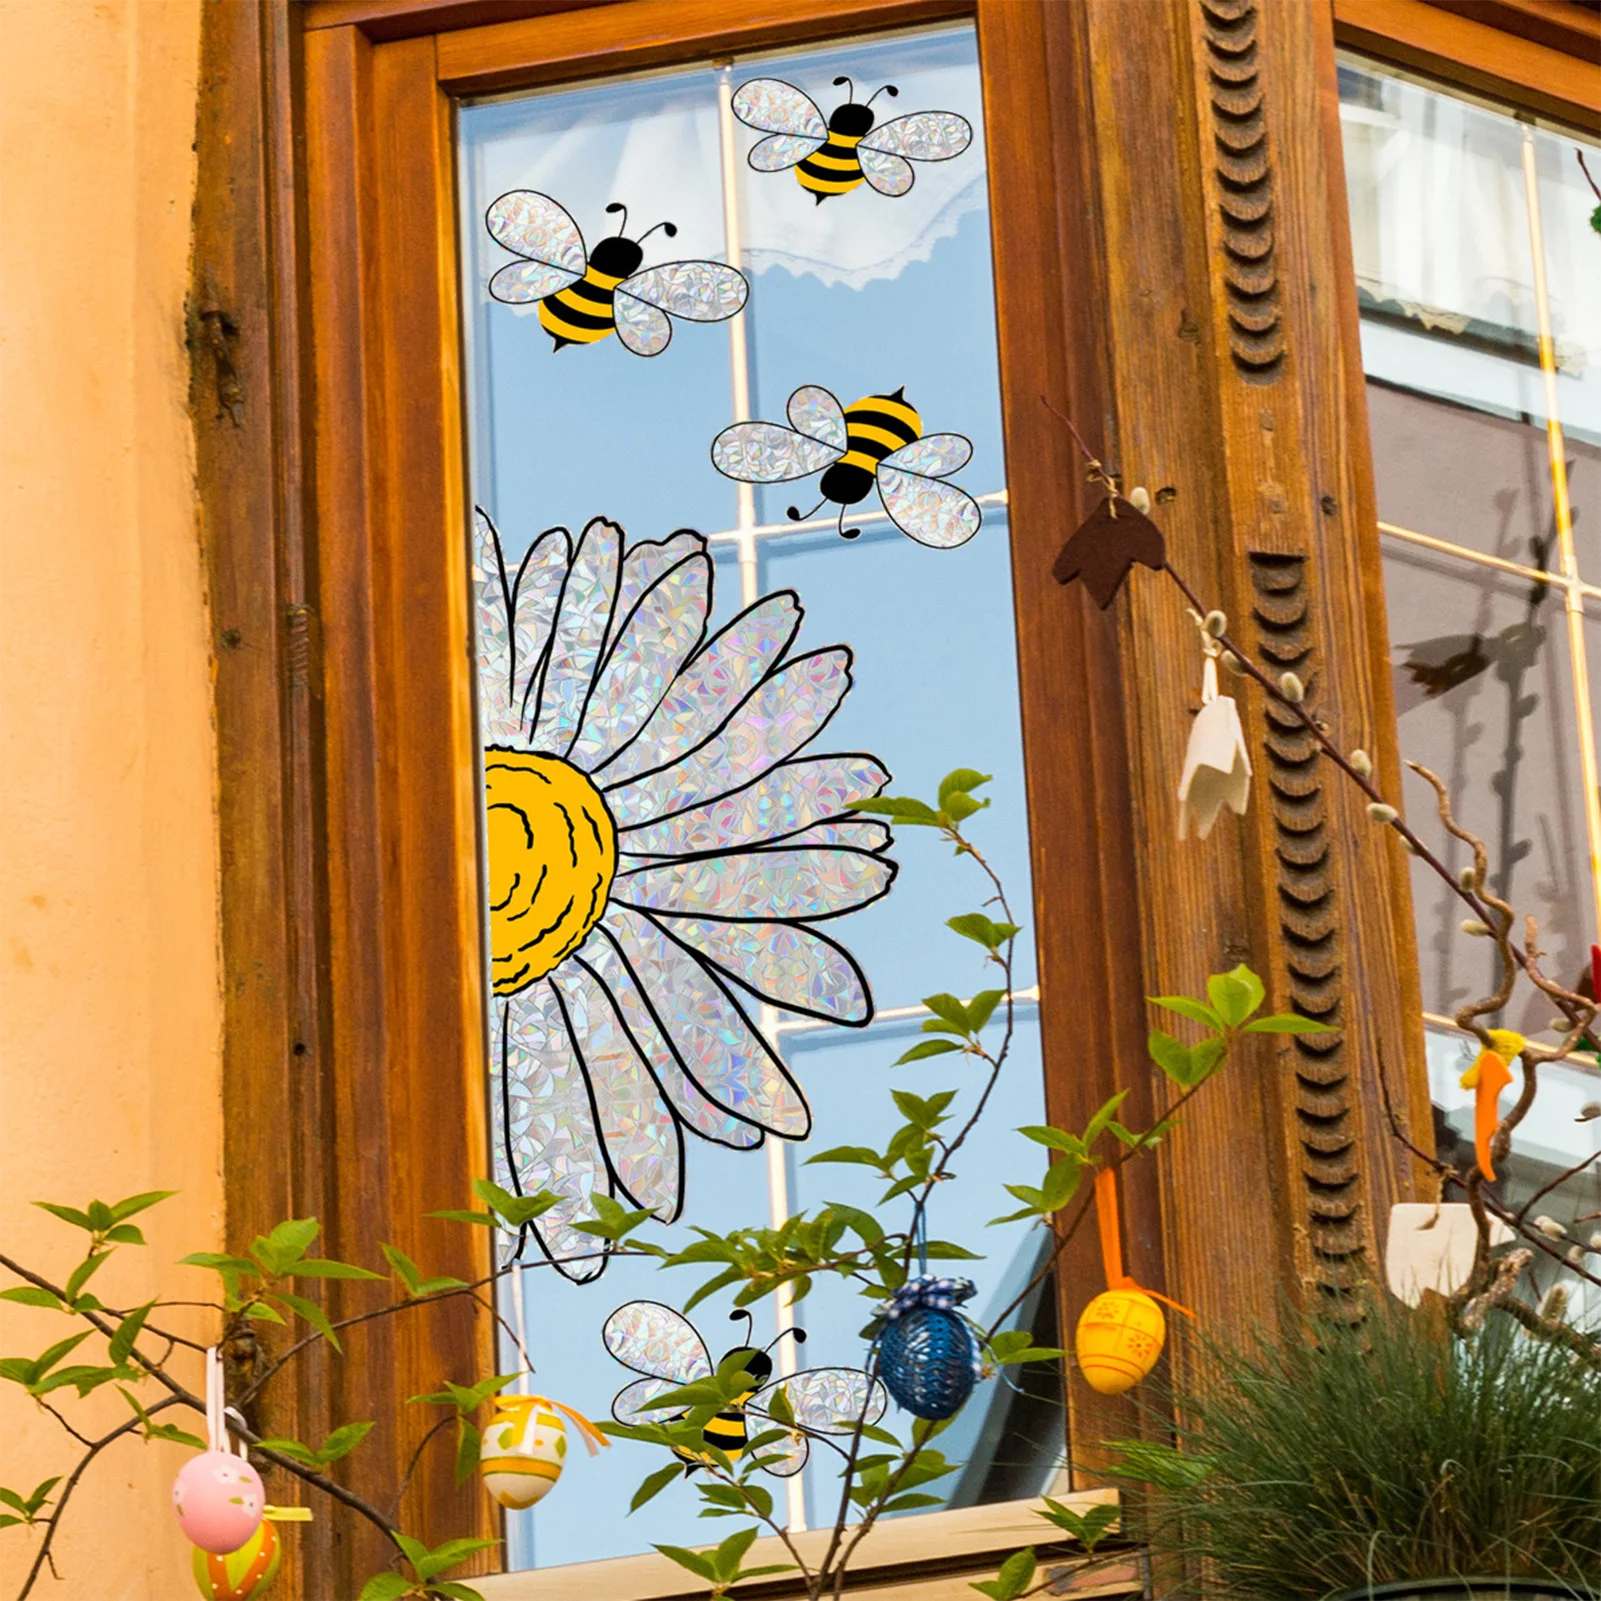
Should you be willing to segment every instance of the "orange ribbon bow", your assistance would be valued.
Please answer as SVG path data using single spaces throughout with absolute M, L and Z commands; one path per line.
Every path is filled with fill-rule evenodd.
M 1104 1166 L 1097 1174 L 1095 1185 L 1097 1217 L 1107 1288 L 1111 1290 L 1130 1290 L 1150 1297 L 1193 1319 L 1193 1311 L 1160 1293 L 1145 1288 L 1124 1271 L 1121 1246 L 1117 1183 L 1115 1170 Z

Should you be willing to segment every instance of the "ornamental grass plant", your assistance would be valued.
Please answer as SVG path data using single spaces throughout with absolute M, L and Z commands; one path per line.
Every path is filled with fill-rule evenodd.
M 1439 1320 L 1374 1292 L 1366 1319 L 1352 1331 L 1285 1317 L 1282 1335 L 1261 1335 L 1249 1349 L 1206 1348 L 1193 1366 L 1203 1376 L 1171 1398 L 1181 1424 L 1176 1445 L 1117 1441 L 1114 1480 L 1127 1490 L 1152 1550 L 1208 1574 L 1205 1593 L 1238 1601 L 1361 1596 L 1388 1582 L 1475 1578 L 1542 1580 L 1561 1597 L 1601 1598 L 1601 1377 L 1557 1345 L 1532 1340 L 1507 1319 L 1494 1319 L 1468 1339 L 1451 1335 Z

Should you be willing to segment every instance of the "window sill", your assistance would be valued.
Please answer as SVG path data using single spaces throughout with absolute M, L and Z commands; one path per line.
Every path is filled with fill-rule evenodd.
M 1034 1499 L 891 1519 L 877 1525 L 864 1540 L 852 1567 L 848 1593 L 857 1601 L 971 1601 L 970 1578 L 989 1576 L 1008 1553 L 1026 1545 L 1036 1545 L 1045 1567 L 1054 1548 L 1067 1563 L 1068 1545 L 1053 1547 L 1041 1539 L 1048 1528 L 1034 1514 L 1044 1503 Z M 589 1601 L 671 1601 L 704 1595 L 706 1586 L 663 1557 L 651 1554 L 502 1575 L 472 1581 L 487 1601 L 568 1601 L 577 1594 Z M 1058 1592 L 1081 1597 L 1137 1596 L 1144 1592 L 1140 1580 L 1120 1563 L 1114 1570 L 1086 1576 L 1086 1586 Z M 798 1593 L 790 1581 L 779 1579 L 739 1587 L 747 1601 L 781 1601 Z M 771 1536 L 756 1542 L 746 1557 L 747 1566 L 789 1560 L 781 1541 Z M 1115 1490 L 1101 1489 L 1066 1494 L 1057 1499 L 1077 1510 L 1118 1501 Z M 808 1561 L 821 1556 L 829 1538 L 828 1530 L 812 1530 L 795 1537 L 796 1546 Z

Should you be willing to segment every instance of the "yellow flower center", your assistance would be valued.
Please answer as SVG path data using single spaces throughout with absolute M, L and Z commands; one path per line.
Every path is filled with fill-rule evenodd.
M 558 757 L 493 748 L 485 752 L 488 866 L 493 987 L 497 995 L 510 995 L 550 972 L 582 943 L 601 915 L 617 867 L 616 827 L 598 790 L 585 774 Z

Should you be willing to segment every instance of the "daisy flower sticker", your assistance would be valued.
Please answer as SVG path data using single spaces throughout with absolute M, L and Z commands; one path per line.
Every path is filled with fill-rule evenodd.
M 574 541 L 564 528 L 546 531 L 512 570 L 491 520 L 475 515 L 474 566 L 487 842 L 492 1088 L 499 1182 L 524 1194 L 545 1188 L 562 1199 L 530 1227 L 547 1256 L 571 1279 L 593 1279 L 605 1265 L 594 1238 L 574 1230 L 602 1194 L 671 1222 L 683 1209 L 687 1133 L 740 1150 L 810 1132 L 806 1098 L 751 1019 L 760 1003 L 851 1027 L 871 1021 L 873 1005 L 861 967 L 821 925 L 882 897 L 896 875 L 885 825 L 848 815 L 852 805 L 879 794 L 890 775 L 870 754 L 809 752 L 850 688 L 851 652 L 844 646 L 794 653 L 803 612 L 793 591 L 767 595 L 708 638 L 714 571 L 703 537 L 688 531 L 626 549 L 622 528 L 597 518 Z

